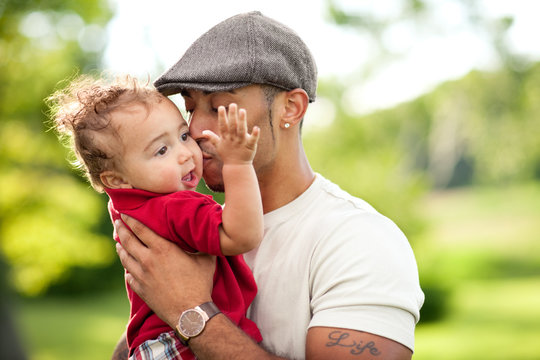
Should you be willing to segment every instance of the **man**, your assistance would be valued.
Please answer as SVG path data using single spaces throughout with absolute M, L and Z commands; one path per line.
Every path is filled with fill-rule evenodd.
M 250 309 L 249 317 L 257 323 L 263 336 L 262 344 L 255 344 L 221 314 L 208 318 L 202 313 L 193 336 L 182 325 L 196 306 L 211 301 L 212 261 L 208 256 L 187 255 L 133 219 L 124 218 L 133 233 L 120 223 L 115 225 L 123 245 L 117 248 L 121 261 L 128 271 L 127 279 L 131 286 L 163 320 L 178 331 L 199 359 L 251 359 L 292 358 L 411 359 L 414 343 L 414 329 L 423 300 L 414 256 L 406 238 L 394 224 L 362 200 L 352 197 L 311 169 L 301 143 L 301 126 L 308 104 L 316 99 L 316 68 L 311 54 L 300 38 L 289 28 L 256 12 L 233 16 L 215 26 L 195 42 L 178 62 L 155 82 L 156 88 L 167 95 L 181 92 L 190 116 L 190 134 L 200 143 L 204 156 L 204 179 L 211 190 L 222 191 L 221 162 L 202 133 L 206 128 L 217 132 L 217 106 L 236 103 L 247 111 L 249 126 L 259 126 L 261 133 L 254 165 L 260 185 L 264 211 L 265 235 L 260 247 L 244 255 L 253 272 L 258 286 L 258 294 Z

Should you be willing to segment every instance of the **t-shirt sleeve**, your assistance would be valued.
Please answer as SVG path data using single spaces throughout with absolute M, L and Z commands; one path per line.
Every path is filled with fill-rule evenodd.
M 341 221 L 339 229 L 334 228 L 327 236 L 331 236 L 331 241 L 324 241 L 316 249 L 312 259 L 310 285 L 312 296 L 311 305 L 313 316 L 309 326 L 321 326 L 350 329 L 372 333 L 392 339 L 414 350 L 414 329 L 419 317 L 419 313 L 424 297 L 419 285 L 417 267 L 412 250 L 406 238 L 393 222 L 379 214 L 368 213 Z M 363 233 L 357 232 L 360 227 Z
M 222 209 L 221 205 L 215 202 L 210 196 L 189 191 L 183 191 L 176 197 L 171 197 L 166 204 L 167 209 L 166 214 L 168 227 L 173 241 L 182 242 L 198 252 L 202 252 L 214 255 L 222 255 L 219 236 L 219 229 L 222 222 Z

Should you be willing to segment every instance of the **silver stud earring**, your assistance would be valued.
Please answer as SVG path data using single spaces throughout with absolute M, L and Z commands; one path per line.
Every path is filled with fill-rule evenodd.
M 285 123 L 284 126 L 287 130 L 290 126 L 290 124 L 289 123 Z

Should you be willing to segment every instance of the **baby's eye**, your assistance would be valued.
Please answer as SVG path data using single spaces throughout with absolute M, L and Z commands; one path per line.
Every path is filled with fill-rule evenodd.
M 180 137 L 181 141 L 185 142 L 185 141 L 189 140 L 190 134 L 189 132 L 184 132 L 186 133 L 182 133 Z
M 156 155 L 164 155 L 167 151 L 168 150 L 166 146 L 161 147 L 157 152 Z

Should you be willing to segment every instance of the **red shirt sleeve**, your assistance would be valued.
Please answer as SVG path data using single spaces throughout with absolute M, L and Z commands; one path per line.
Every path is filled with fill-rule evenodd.
M 169 196 L 165 205 L 166 209 L 166 219 L 161 220 L 166 222 L 171 236 L 171 240 L 177 242 L 183 242 L 190 247 L 198 251 L 214 255 L 223 255 L 221 249 L 219 235 L 219 231 L 222 220 L 222 209 L 221 205 L 215 202 L 210 196 L 189 191 L 184 191 L 173 194 L 176 196 Z

